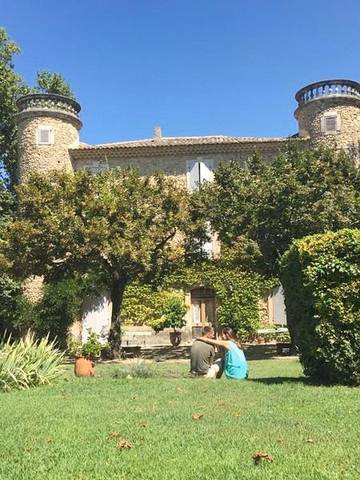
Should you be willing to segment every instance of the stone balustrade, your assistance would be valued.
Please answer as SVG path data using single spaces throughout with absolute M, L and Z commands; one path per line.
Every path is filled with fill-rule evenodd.
M 338 80 L 327 80 L 314 83 L 304 87 L 297 92 L 295 96 L 299 106 L 301 106 L 311 101 L 327 97 L 342 96 L 360 98 L 360 83 L 348 80 L 336 79 Z
M 75 116 L 77 119 L 79 113 L 81 109 L 80 105 L 74 100 L 68 97 L 60 95 L 54 94 L 31 94 L 20 97 L 17 101 L 17 105 L 19 113 L 22 113 L 35 110 L 41 110 L 60 111 Z

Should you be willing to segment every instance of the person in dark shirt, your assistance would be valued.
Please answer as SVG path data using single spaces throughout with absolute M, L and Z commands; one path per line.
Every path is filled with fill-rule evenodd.
M 216 364 L 214 364 L 215 354 L 215 350 L 213 346 L 200 340 L 195 340 L 191 348 L 190 355 L 191 362 L 190 371 L 193 376 L 203 376 L 209 378 L 215 378 L 219 370 L 219 366 Z M 210 339 L 214 338 L 214 329 L 210 326 L 205 326 L 203 329 L 203 336 Z

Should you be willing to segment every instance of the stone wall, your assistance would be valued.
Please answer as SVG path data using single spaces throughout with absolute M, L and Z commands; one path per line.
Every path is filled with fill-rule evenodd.
M 227 146 L 218 145 L 212 146 L 212 148 L 202 145 L 183 148 L 178 147 L 153 149 L 132 149 L 132 151 L 124 151 L 115 148 L 111 149 L 95 149 L 78 149 L 70 151 L 74 170 L 87 169 L 95 173 L 110 168 L 122 167 L 125 168 L 130 166 L 139 169 L 140 173 L 146 175 L 152 174 L 155 172 L 162 172 L 171 177 L 180 178 L 185 186 L 187 182 L 186 178 L 187 172 L 187 162 L 193 160 L 203 161 L 211 159 L 214 163 L 214 170 L 216 170 L 220 163 L 233 160 L 242 164 L 252 155 L 256 152 L 261 153 L 266 160 L 270 160 L 286 146 L 286 142 L 282 141 L 276 142 L 259 142 L 255 141 L 241 144 L 237 144 L 232 148 L 226 148 Z
M 360 140 L 360 101 L 352 98 L 332 98 L 326 97 L 317 99 L 298 108 L 295 115 L 299 122 L 299 131 L 301 136 L 306 136 L 310 137 L 311 145 L 316 147 L 322 145 L 331 147 L 335 146 L 346 149 L 350 148 L 355 144 L 356 148 Z M 341 125 L 339 131 L 332 133 L 323 133 L 321 126 L 323 115 L 335 112 L 340 116 Z
M 28 174 L 35 171 L 43 173 L 53 169 L 57 170 L 64 169 L 72 170 L 72 165 L 69 153 L 69 148 L 77 147 L 79 143 L 79 134 L 76 121 L 71 121 L 70 117 L 64 118 L 58 113 L 56 117 L 52 115 L 43 115 L 39 116 L 34 112 L 29 112 L 19 122 L 18 128 L 19 148 L 19 168 L 18 172 L 20 182 L 24 180 Z M 37 131 L 40 126 L 52 127 L 54 134 L 54 144 L 48 145 L 37 145 Z

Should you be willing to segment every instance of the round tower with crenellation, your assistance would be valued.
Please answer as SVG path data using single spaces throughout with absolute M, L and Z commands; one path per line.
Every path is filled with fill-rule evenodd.
M 298 103 L 298 107 L 295 112 L 295 117 L 299 124 L 299 137 L 309 137 L 311 145 L 316 146 L 334 146 L 348 150 L 357 152 L 358 157 L 360 137 L 360 84 L 354 81 L 337 79 L 321 81 L 311 84 L 303 88 L 296 93 L 295 97 Z
M 79 132 L 82 126 L 78 115 L 81 108 L 79 104 L 71 98 L 55 94 L 31 94 L 19 98 L 17 102 L 18 112 L 17 116 L 19 153 L 18 164 L 18 177 L 20 182 L 24 181 L 27 175 L 32 172 L 44 172 L 52 170 L 73 170 L 68 148 L 76 148 L 79 144 Z

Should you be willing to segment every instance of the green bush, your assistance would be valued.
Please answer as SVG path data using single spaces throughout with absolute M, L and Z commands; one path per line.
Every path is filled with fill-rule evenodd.
M 26 298 L 22 293 L 21 283 L 4 274 L 0 276 L 0 335 L 4 336 L 6 332 L 9 336 L 11 334 L 13 338 L 18 338 L 31 327 L 33 326 L 36 315 L 33 305 Z
M 49 342 L 47 337 L 40 340 L 36 340 L 33 333 L 28 332 L 24 339 L 13 342 L 9 339 L 0 344 L 0 390 L 5 391 L 9 391 L 15 389 L 25 389 L 40 385 L 49 384 L 63 373 L 62 361 L 64 355 L 54 348 L 54 342 Z
M 284 254 L 281 264 L 281 278 L 284 289 L 288 323 L 292 338 L 298 347 L 305 374 L 319 381 L 349 384 L 360 384 L 360 230 L 343 229 L 338 231 L 310 236 L 294 242 L 291 248 Z
M 80 318 L 84 294 L 84 286 L 81 278 L 66 278 L 56 282 L 45 285 L 43 298 L 40 303 L 36 306 L 37 314 L 36 324 L 32 327 L 36 330 L 37 335 L 42 336 L 49 335 L 49 339 L 56 339 L 57 344 L 60 348 L 65 349 L 67 344 L 68 329 L 74 322 Z
M 164 328 L 172 328 L 176 331 L 176 328 L 181 329 L 186 323 L 185 315 L 187 311 L 184 301 L 183 295 L 172 293 L 169 297 L 165 302 L 162 311 L 162 315 L 164 319 Z

